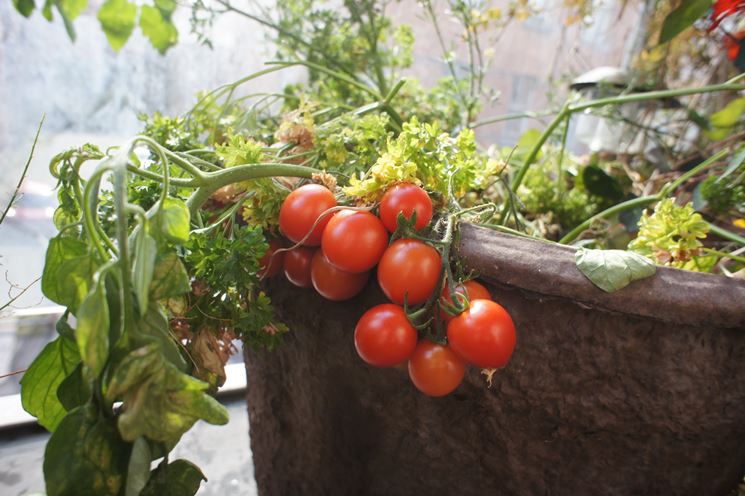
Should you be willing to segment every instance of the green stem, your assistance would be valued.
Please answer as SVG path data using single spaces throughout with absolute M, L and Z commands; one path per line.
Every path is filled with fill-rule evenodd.
M 675 192 L 679 186 L 702 171 L 713 166 L 722 158 L 727 155 L 728 151 L 729 150 L 723 149 L 710 157 L 695 167 L 678 177 L 676 180 L 662 188 L 658 195 L 662 199 Z
M 722 238 L 739 244 L 745 246 L 745 238 L 735 233 L 733 233 L 714 224 L 710 223 L 709 222 L 710 232 Z
M 98 199 L 98 195 L 94 194 L 94 190 L 97 194 L 100 181 L 104 173 L 108 172 L 113 168 L 109 165 L 104 163 L 95 170 L 86 184 L 84 189 L 82 206 L 83 208 L 83 219 L 86 231 L 92 243 L 98 252 L 103 261 L 107 258 L 106 252 L 99 237 L 99 231 L 96 227 L 96 214 Z
M 728 258 L 737 261 L 741 263 L 745 263 L 745 257 L 738 256 L 728 253 L 709 248 L 703 247 L 703 251 L 721 257 Z
M 535 161 L 540 150 L 560 123 L 571 114 L 589 109 L 611 105 L 618 105 L 658 99 L 671 98 L 696 94 L 708 93 L 724 91 L 745 91 L 745 85 L 725 83 L 695 88 L 687 88 L 672 90 L 664 90 L 630 94 L 593 100 L 586 102 L 575 103 L 567 102 L 535 144 L 519 169 L 511 183 L 513 191 L 517 190 L 529 168 Z M 509 199 L 505 198 L 499 222 L 504 224 L 508 211 Z
M 348 84 L 354 86 L 363 91 L 369 94 L 378 100 L 382 100 L 383 96 L 374 90 L 362 83 L 352 78 L 346 74 L 341 73 L 315 63 L 307 61 L 270 61 L 265 64 L 274 66 L 287 67 L 297 65 L 302 65 L 314 70 L 335 78 Z
M 118 263 L 120 270 L 121 289 L 120 300 L 122 308 L 123 329 L 128 329 L 129 320 L 133 314 L 132 310 L 131 285 L 131 273 L 129 261 L 129 250 L 127 212 L 127 169 L 125 166 L 129 152 L 118 158 L 124 162 L 114 167 L 114 188 L 113 192 L 116 217 L 116 226 L 117 240 L 119 251 Z
M 654 203 L 660 200 L 659 195 L 650 195 L 626 201 L 609 208 L 591 217 L 576 227 L 559 240 L 559 244 L 566 244 L 572 241 L 585 230 L 590 227 L 593 222 L 597 220 L 606 218 L 611 216 L 634 208 L 641 207 Z
M 262 163 L 241 165 L 207 174 L 205 178 L 205 184 L 194 192 L 186 202 L 192 216 L 194 216 L 211 194 L 223 186 L 247 180 L 274 176 L 295 177 L 311 178 L 313 174 L 323 171 L 300 165 L 273 163 Z
M 20 190 L 22 184 L 26 176 L 31 163 L 41 130 L 46 115 L 43 115 L 39 123 L 31 149 L 29 156 L 23 170 L 16 187 L 13 192 L 0 218 L 0 225 L 4 221 L 10 209 L 14 203 Z

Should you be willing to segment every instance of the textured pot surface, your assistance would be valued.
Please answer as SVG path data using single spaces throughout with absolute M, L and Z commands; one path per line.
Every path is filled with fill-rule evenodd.
M 346 303 L 327 302 L 310 290 L 297 289 L 280 280 L 269 287 L 280 317 L 292 330 L 275 352 L 246 352 L 251 440 L 260 494 L 451 495 L 586 495 L 723 495 L 735 487 L 745 472 L 745 359 L 745 283 L 718 277 L 661 269 L 656 276 L 609 295 L 593 287 L 574 267 L 572 250 L 504 235 L 471 226 L 463 226 L 459 251 L 466 264 L 479 271 L 495 299 L 511 313 L 518 331 L 518 344 L 509 366 L 496 374 L 490 389 L 477 369 L 471 369 L 459 389 L 449 397 L 434 399 L 423 396 L 411 385 L 405 368 L 375 369 L 361 362 L 353 347 L 353 331 L 357 320 L 367 308 L 384 300 L 374 282 L 360 296 Z

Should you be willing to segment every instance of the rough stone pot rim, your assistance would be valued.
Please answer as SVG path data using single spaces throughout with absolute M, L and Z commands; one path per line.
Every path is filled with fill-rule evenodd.
M 465 266 L 482 278 L 494 284 L 509 286 L 546 296 L 569 299 L 579 305 L 685 325 L 745 329 L 745 281 L 732 278 L 659 266 L 655 276 L 634 282 L 619 291 L 607 293 L 593 285 L 575 266 L 575 248 L 502 233 L 488 228 L 462 223 L 459 230 L 458 254 Z

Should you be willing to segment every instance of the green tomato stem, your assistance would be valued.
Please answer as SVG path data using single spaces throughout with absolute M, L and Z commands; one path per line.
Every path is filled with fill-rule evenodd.
M 275 163 L 260 163 L 258 164 L 245 164 L 206 174 L 204 180 L 204 184 L 191 195 L 187 201 L 187 205 L 193 217 L 196 213 L 213 193 L 220 188 L 233 183 L 254 179 L 277 176 L 311 178 L 313 174 L 322 172 L 321 170 L 299 165 Z

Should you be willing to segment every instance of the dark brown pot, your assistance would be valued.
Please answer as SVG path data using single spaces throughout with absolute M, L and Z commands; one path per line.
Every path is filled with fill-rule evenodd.
M 466 225 L 461 228 L 460 257 L 487 282 L 493 295 L 512 315 L 518 330 L 518 344 L 509 366 L 496 374 L 490 389 L 478 369 L 471 369 L 461 387 L 449 397 L 434 399 L 421 395 L 410 383 L 405 368 L 375 370 L 358 359 L 352 340 L 356 321 L 367 308 L 384 300 L 374 283 L 356 299 L 342 304 L 325 301 L 310 290 L 295 289 L 285 282 L 274 282 L 269 289 L 280 316 L 292 328 L 284 343 L 274 352 L 246 352 L 251 440 L 257 482 L 261 495 L 629 495 L 725 495 L 736 486 L 745 470 L 745 281 L 662 268 L 652 277 L 609 295 L 596 288 L 575 268 L 572 250 Z

